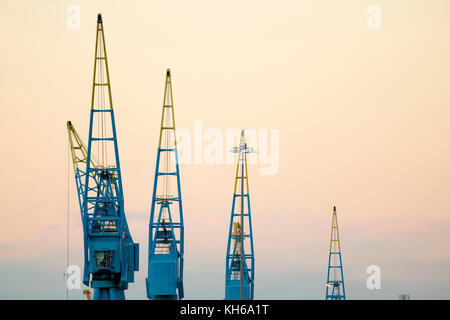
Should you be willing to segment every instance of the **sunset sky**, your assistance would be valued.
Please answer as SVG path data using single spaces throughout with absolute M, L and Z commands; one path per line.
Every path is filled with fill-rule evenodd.
M 203 131 L 214 128 L 225 135 L 226 130 L 254 129 L 279 132 L 279 167 L 276 174 L 264 175 L 261 169 L 269 166 L 257 160 L 248 166 L 255 250 L 255 299 L 324 299 L 333 205 L 337 207 L 347 299 L 396 299 L 405 292 L 413 299 L 450 299 L 450 89 L 450 2 L 446 0 L 317 0 L 198 0 L 162 1 L 0 0 L 0 149 L 2 153 L 0 172 L 0 299 L 66 299 L 65 277 L 68 206 L 69 216 L 70 264 L 83 266 L 82 230 L 65 122 L 70 119 L 81 136 L 87 141 L 97 14 L 102 12 L 110 71 L 127 219 L 135 242 L 140 243 L 140 269 L 125 296 L 130 299 L 146 299 L 148 226 L 166 68 L 172 71 L 173 95 L 177 128 L 193 133 L 196 124 L 201 123 Z M 235 171 L 234 164 L 210 164 L 203 162 L 180 164 L 185 226 L 185 299 L 223 299 L 225 290 L 225 257 Z M 368 290 L 366 269 L 373 264 L 381 268 L 381 289 Z M 369 4 L 381 8 L 381 29 L 373 30 L 366 25 Z M 69 7 L 73 5 L 80 7 L 80 29 L 68 29 Z M 84 299 L 80 289 L 69 292 L 70 299 Z

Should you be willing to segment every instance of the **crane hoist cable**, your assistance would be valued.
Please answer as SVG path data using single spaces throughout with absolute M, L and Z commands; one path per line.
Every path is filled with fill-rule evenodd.
M 70 251 L 70 234 L 69 236 L 70 228 L 69 230 L 70 222 L 70 174 L 71 160 L 70 162 L 71 155 L 71 151 L 70 140 L 68 143 L 68 154 L 67 161 L 68 159 L 67 176 L 67 226 L 66 253 L 66 269 L 65 273 L 66 281 L 66 300 L 69 300 L 69 289 L 67 284 L 68 280 L 68 272 Z

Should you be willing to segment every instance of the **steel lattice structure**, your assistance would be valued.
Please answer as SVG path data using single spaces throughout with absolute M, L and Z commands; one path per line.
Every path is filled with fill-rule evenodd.
M 97 25 L 93 82 L 88 143 L 86 147 L 71 122 L 67 122 L 67 127 L 83 228 L 84 240 L 84 265 L 83 284 L 94 288 L 94 300 L 106 300 L 125 299 L 124 290 L 128 289 L 128 283 L 134 282 L 134 272 L 138 271 L 139 257 L 139 245 L 133 242 L 127 222 L 124 210 L 124 200 L 113 106 L 102 18 L 99 13 L 97 20 Z
M 225 300 L 254 300 L 254 267 L 255 263 L 252 226 L 247 165 L 247 153 L 251 153 L 256 152 L 252 149 L 248 148 L 245 139 L 244 130 L 241 130 L 240 145 L 234 148 L 231 152 L 238 153 L 238 157 L 231 214 L 227 247 L 226 264 Z M 246 238 L 248 245 L 246 249 Z
M 326 287 L 326 300 L 346 300 L 343 271 L 341 252 L 337 218 L 336 207 L 333 208 L 332 224 L 331 233 L 330 248 L 328 266 L 327 280 Z
M 148 276 L 146 280 L 147 298 L 154 300 L 175 300 L 184 298 L 183 279 L 184 229 L 179 167 L 176 137 L 171 75 L 170 69 L 167 70 L 160 131 L 153 190 L 149 229 Z

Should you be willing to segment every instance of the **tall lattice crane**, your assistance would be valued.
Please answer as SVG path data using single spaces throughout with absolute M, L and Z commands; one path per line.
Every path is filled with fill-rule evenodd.
M 170 69 L 167 69 L 160 131 L 153 190 L 149 230 L 148 276 L 146 280 L 147 298 L 154 300 L 175 300 L 184 298 L 183 279 L 184 229 L 179 167 L 176 137 L 171 75 Z
M 336 207 L 334 207 L 333 210 L 332 223 L 331 234 L 330 247 L 327 278 L 326 289 L 326 300 L 345 300 L 346 298 L 344 282 L 341 252 L 337 218 Z
M 227 248 L 226 263 L 225 300 L 254 300 L 254 251 L 249 192 L 247 164 L 247 153 L 251 153 L 255 152 L 252 148 L 248 148 L 245 139 L 244 130 L 241 130 L 240 145 L 234 148 L 231 152 L 238 153 L 238 157 L 230 222 Z
M 97 25 L 93 82 L 88 143 L 87 149 L 71 122 L 67 122 L 67 127 L 83 227 L 84 239 L 84 265 L 83 284 L 94 288 L 94 300 L 108 300 L 125 299 L 124 290 L 128 289 L 128 283 L 134 282 L 134 272 L 138 270 L 139 245 L 133 242 L 127 222 L 124 210 L 124 201 L 116 131 L 106 50 L 102 18 L 99 13 L 97 20 Z

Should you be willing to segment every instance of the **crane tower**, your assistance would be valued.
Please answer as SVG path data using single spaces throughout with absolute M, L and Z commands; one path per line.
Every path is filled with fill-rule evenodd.
M 344 282 L 341 252 L 337 218 L 336 207 L 334 207 L 333 210 L 332 223 L 331 234 L 330 247 L 327 278 L 326 289 L 326 300 L 345 300 L 346 298 Z
M 177 145 L 176 139 L 175 124 L 171 77 L 170 69 L 167 69 L 160 131 L 156 163 L 149 228 L 148 276 L 146 280 L 147 298 L 153 300 L 175 300 L 184 298 L 183 279 L 184 228 Z
M 94 300 L 120 300 L 125 299 L 124 290 L 128 289 L 128 283 L 134 282 L 134 272 L 138 271 L 139 255 L 139 245 L 133 242 L 124 211 L 124 200 L 113 106 L 102 18 L 100 13 L 97 18 L 97 25 L 93 81 L 88 142 L 87 148 L 69 120 L 67 127 L 83 228 L 84 240 L 84 263 L 83 284 L 94 288 Z
M 245 139 L 244 129 L 241 133 L 239 146 L 234 148 L 231 152 L 238 153 L 238 157 L 230 222 L 226 259 L 226 267 L 225 300 L 254 300 L 254 251 L 249 192 L 247 164 L 247 153 L 251 153 L 255 152 L 252 148 L 248 148 Z

